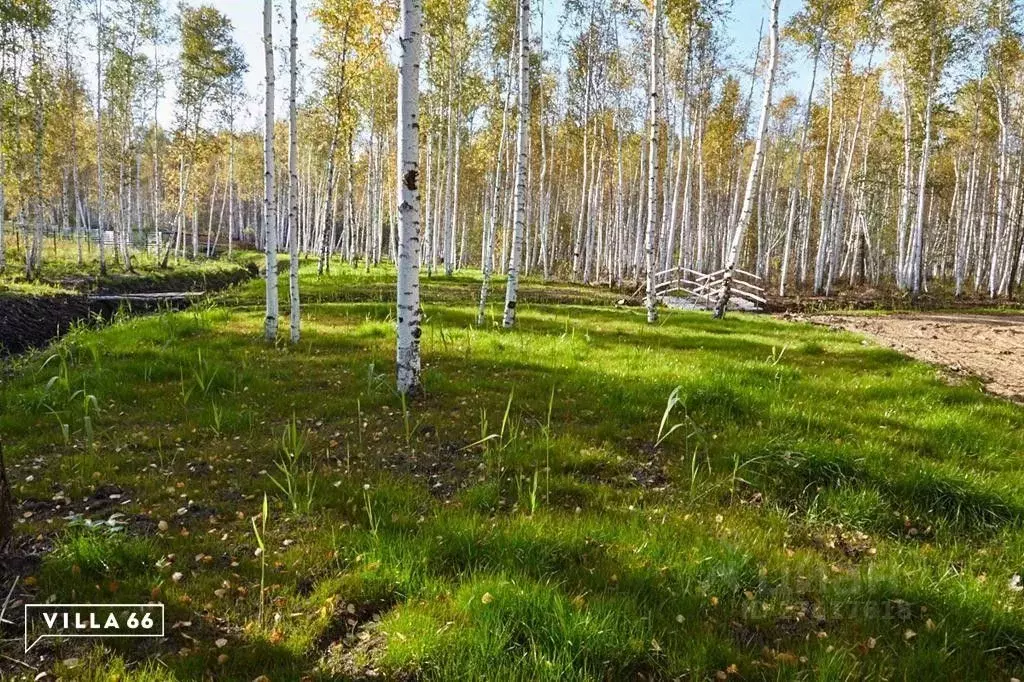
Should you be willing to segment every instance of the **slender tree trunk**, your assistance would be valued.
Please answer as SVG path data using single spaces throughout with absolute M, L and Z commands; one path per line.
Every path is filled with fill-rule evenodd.
M 235 147 L 234 122 L 232 117 L 229 133 L 230 138 L 229 143 L 228 202 L 228 228 L 227 232 L 228 240 L 228 258 L 232 258 L 235 232 L 235 186 L 234 175 Z
M 264 0 L 265 93 L 264 186 L 264 244 L 266 260 L 266 294 L 265 337 L 267 341 L 274 342 L 277 337 L 279 312 L 277 278 L 277 200 L 275 182 L 274 122 L 275 79 L 273 36 L 273 0 Z
M 588 172 L 589 168 L 588 153 L 592 154 L 588 141 L 592 84 L 593 80 L 591 59 L 592 55 L 592 35 L 587 36 L 587 71 L 584 98 L 584 106 L 582 124 L 583 133 L 582 164 L 583 173 L 579 212 L 577 222 L 576 234 L 573 244 L 572 280 L 576 281 L 581 263 L 581 252 L 584 235 L 584 223 L 588 220 L 587 209 L 587 199 L 589 195 L 589 183 Z M 593 29 L 593 9 L 592 7 L 589 27 Z
M 655 0 L 651 26 L 651 49 L 648 105 L 649 109 L 649 122 L 647 216 L 644 245 L 646 277 L 646 297 L 645 301 L 648 323 L 656 323 L 658 318 L 655 277 L 655 265 L 658 195 L 660 161 L 659 136 L 658 76 L 661 58 L 661 29 L 663 6 L 662 0 Z
M 801 189 L 801 177 L 803 169 L 806 145 L 813 109 L 813 95 L 820 54 L 820 41 L 816 46 L 814 52 L 812 74 L 799 145 L 797 163 L 790 189 L 790 199 L 788 211 L 779 283 L 779 296 L 785 296 L 793 233 L 798 213 L 798 199 Z
M 290 42 L 289 55 L 290 77 L 289 104 L 289 185 L 288 190 L 289 212 L 289 281 L 290 303 L 290 341 L 294 344 L 300 340 L 299 246 L 299 204 L 297 119 L 297 51 L 298 47 L 297 26 L 297 7 L 296 0 L 290 0 Z
M 330 271 L 330 255 L 334 243 L 335 207 L 336 200 L 335 195 L 336 158 L 338 138 L 340 133 L 340 116 L 336 116 L 328 156 L 328 162 L 326 184 L 325 222 L 318 262 L 318 276 Z
M 39 38 L 35 30 L 31 30 L 30 35 L 32 58 L 32 73 L 30 81 L 30 87 L 33 103 L 33 170 L 34 179 L 31 195 L 34 228 L 32 244 L 26 263 L 27 279 L 32 280 L 41 266 L 44 247 L 43 242 L 42 169 L 44 125 L 42 96 L 40 80 L 42 76 L 40 72 L 41 68 Z
M 836 78 L 835 74 L 836 48 L 834 46 L 830 58 L 829 81 L 829 96 L 825 155 L 822 170 L 821 202 L 818 219 L 819 225 L 819 234 L 816 252 L 813 290 L 816 295 L 823 294 L 827 252 L 831 235 L 829 228 L 832 211 L 832 201 L 834 194 L 834 181 L 841 155 L 845 129 L 840 124 L 838 139 L 834 139 L 833 126 L 836 104 Z
M 764 91 L 764 97 L 753 157 L 744 197 L 743 206 L 733 232 L 731 245 L 723 273 L 722 288 L 714 313 L 715 318 L 724 317 L 731 293 L 732 280 L 745 233 L 753 208 L 754 191 L 758 185 L 759 176 L 764 154 L 763 146 L 770 114 L 776 67 L 778 59 L 778 17 L 780 0 L 773 0 L 771 7 L 770 56 Z
M 446 164 L 444 179 L 444 217 L 443 224 L 439 226 L 444 229 L 442 236 L 443 244 L 443 255 L 442 259 L 446 276 L 452 277 L 454 268 L 455 228 L 456 223 L 453 199 L 454 168 L 455 164 L 454 151 L 454 139 L 458 133 L 457 129 L 455 107 L 453 94 L 454 90 L 454 51 L 451 28 L 448 30 L 449 54 L 446 113 L 447 117 L 446 144 Z
M 456 248 L 456 235 L 458 223 L 460 196 L 460 183 L 462 146 L 462 132 L 459 124 L 461 112 L 457 111 L 455 140 L 453 182 L 450 223 L 451 223 L 451 251 L 446 262 L 446 267 L 450 270 L 447 274 L 451 275 L 454 270 L 460 267 L 459 263 L 463 253 L 465 233 L 463 232 L 463 243 Z
M 904 149 L 903 164 L 903 172 L 904 180 L 901 195 L 901 201 L 897 229 L 897 253 L 896 276 L 898 286 L 902 289 L 906 289 L 908 280 L 906 271 L 907 255 L 906 233 L 910 223 L 910 207 L 912 195 L 912 121 L 910 107 L 909 75 L 904 71 L 902 81 L 903 144 Z
M 102 163 L 103 119 L 102 113 L 103 87 L 102 69 L 103 59 L 102 53 L 103 37 L 102 0 L 97 0 L 97 134 L 96 146 L 97 156 L 97 218 L 99 265 L 101 277 L 106 275 L 104 212 L 103 168 Z
M 915 299 L 920 293 L 924 278 L 924 253 L 923 232 L 926 220 L 925 208 L 926 184 L 930 158 L 932 119 L 932 106 L 936 77 L 936 46 L 932 45 L 930 67 L 926 96 L 924 123 L 924 138 L 922 144 L 921 160 L 918 178 L 918 203 L 912 250 L 911 274 L 912 278 L 911 285 L 912 295 Z
M 530 25 L 530 0 L 520 0 L 519 49 L 517 140 L 516 150 L 513 229 L 511 252 L 509 261 L 503 324 L 504 328 L 511 328 L 515 324 L 519 277 L 522 256 L 526 217 L 528 146 L 528 133 L 530 113 L 529 72 L 530 47 L 529 43 Z
M 158 115 L 160 96 L 160 88 L 155 86 L 153 105 L 153 148 L 151 194 L 154 235 L 154 247 L 156 258 L 160 259 L 162 238 L 160 219 L 161 215 L 160 204 L 159 143 L 159 137 L 156 132 L 159 130 Z M 153 60 L 154 68 L 158 68 L 157 41 L 154 40 L 153 47 L 154 51 Z M 76 168 L 75 184 L 77 196 L 77 166 Z
M 5 148 L 4 139 L 6 131 L 4 125 L 5 117 L 0 114 L 0 275 L 6 270 L 6 238 L 5 231 L 6 197 L 3 179 L 6 175 L 5 162 Z M 4 80 L 6 68 L 6 50 L 0 50 L 0 83 Z M 7 42 L 7 29 L 0 36 L 0 41 Z
M 423 15 L 421 0 L 401 0 L 401 20 L 397 130 L 398 169 L 399 178 L 397 196 L 399 223 L 399 247 L 397 289 L 397 390 L 404 395 L 418 394 L 421 384 L 420 344 L 422 311 L 420 304 L 419 274 L 420 260 L 420 202 L 418 182 L 419 168 L 419 85 Z
M 1001 82 L 997 89 L 996 99 L 999 129 L 998 140 L 998 167 L 996 185 L 996 208 L 994 232 L 990 263 L 988 291 L 989 297 L 994 298 L 997 294 L 997 286 L 999 263 L 999 257 L 1005 231 L 1006 199 L 1005 201 L 1008 158 L 1008 113 L 1004 87 Z
M 493 270 L 493 256 L 495 236 L 497 227 L 498 213 L 501 195 L 500 194 L 503 154 L 507 129 L 507 123 L 509 104 L 511 93 L 511 57 L 506 64 L 506 94 L 503 108 L 501 134 L 499 140 L 499 146 L 495 162 L 489 218 L 485 223 L 484 228 L 481 269 L 482 273 L 481 291 L 476 325 L 480 326 L 484 324 L 491 277 Z
M 194 260 L 198 258 L 199 244 L 199 228 L 198 219 L 194 219 L 192 227 L 192 249 L 190 258 Z M 193 188 L 193 209 L 194 217 L 198 212 L 198 201 L 197 190 Z M 191 168 L 195 163 L 194 154 L 189 163 L 189 168 Z

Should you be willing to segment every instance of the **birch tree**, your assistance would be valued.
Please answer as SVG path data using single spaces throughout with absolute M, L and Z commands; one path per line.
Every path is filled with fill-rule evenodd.
M 96 0 L 96 49 L 97 53 L 96 76 L 96 178 L 99 268 L 101 276 L 106 276 L 107 270 L 105 251 L 104 200 L 103 169 L 103 42 L 104 38 L 103 29 L 103 17 L 102 0 Z
M 290 81 L 289 94 L 289 181 L 288 192 L 289 212 L 288 217 L 289 237 L 289 281 L 290 303 L 290 341 L 294 344 L 300 340 L 299 246 L 299 199 L 298 158 L 297 67 L 298 38 L 297 33 L 297 11 L 296 0 L 290 0 L 290 33 L 289 56 Z
M 34 228 L 32 241 L 26 251 L 26 278 L 32 280 L 42 261 L 44 211 L 42 198 L 43 186 L 42 170 L 44 138 L 44 107 L 42 91 L 46 76 L 42 62 L 42 34 L 53 19 L 48 5 L 39 3 L 31 7 L 27 17 L 26 26 L 29 37 L 31 59 L 28 85 L 32 102 L 32 116 L 33 160 L 32 209 Z
M 931 161 L 933 129 L 933 116 L 940 78 L 947 66 L 957 41 L 958 10 L 945 0 L 903 0 L 890 6 L 890 28 L 894 50 L 900 60 L 903 72 L 905 105 L 905 146 L 909 151 L 910 111 L 913 89 L 920 92 L 920 106 L 923 132 L 916 181 L 916 194 L 913 219 L 909 227 L 909 238 L 905 251 L 900 284 L 909 289 L 914 299 L 920 294 L 924 283 L 925 232 L 927 216 L 927 182 Z M 1005 158 L 1000 161 L 997 186 L 995 240 L 1000 239 L 1004 218 L 1004 184 L 1006 167 Z M 911 174 L 909 164 L 905 172 L 907 184 L 902 215 L 907 216 L 911 198 L 907 196 Z
M 798 205 L 802 184 L 806 148 L 813 110 L 814 93 L 822 47 L 822 37 L 829 18 L 831 8 L 828 3 L 808 3 L 804 12 L 795 18 L 790 29 L 796 43 L 810 46 L 812 58 L 812 70 L 798 146 L 796 168 L 789 188 L 789 203 L 787 211 L 783 251 L 779 277 L 779 295 L 785 297 L 794 232 L 798 216 Z
M 732 239 L 725 265 L 720 293 L 714 311 L 714 318 L 723 318 L 730 298 L 734 273 L 746 230 L 752 214 L 755 190 L 758 185 L 764 154 L 764 140 L 771 110 L 772 94 L 778 57 L 779 20 L 778 16 L 780 0 L 771 0 L 770 19 L 769 61 L 765 78 L 763 100 L 753 156 L 747 179 L 742 208 L 732 232 Z
M 184 166 L 185 179 L 195 179 L 193 168 L 197 163 L 206 121 L 211 104 L 229 99 L 230 88 L 237 80 L 237 75 L 246 69 L 244 54 L 234 37 L 232 22 L 226 16 L 211 6 L 183 7 L 180 18 L 181 50 L 179 58 L 178 85 L 178 125 L 183 145 L 181 162 Z M 198 221 L 193 220 L 191 258 L 197 258 L 199 249 Z M 186 181 L 179 192 L 186 197 L 194 189 Z M 264 19 L 265 41 L 270 36 L 272 42 L 271 29 L 267 29 Z M 179 206 L 179 219 L 184 209 Z M 198 206 L 192 205 L 194 214 Z
M 492 0 L 478 22 L 469 0 L 423 0 L 422 39 L 424 156 L 414 187 L 422 197 L 422 260 L 447 273 L 466 265 L 483 271 L 477 320 L 484 321 L 494 268 L 509 274 L 501 322 L 514 323 L 519 282 L 536 267 L 546 278 L 635 287 L 656 318 L 655 274 L 674 267 L 708 272 L 754 260 L 752 269 L 783 295 L 892 284 L 914 297 L 941 280 L 957 295 L 1009 297 L 1021 286 L 1024 254 L 1024 70 L 1020 3 L 1007 0 L 806 0 L 779 7 L 800 11 L 775 59 L 799 71 L 759 134 L 758 107 L 770 54 L 758 48 L 754 73 L 724 56 L 731 38 L 754 45 L 753 26 L 725 17 L 725 0 L 626 6 L 604 0 L 573 0 L 555 20 L 564 55 L 546 59 L 519 0 Z M 401 260 L 401 210 L 389 199 L 401 190 L 395 99 L 388 96 L 399 73 L 386 46 L 394 19 L 380 0 L 315 0 L 313 14 L 325 39 L 312 53 L 313 88 L 288 105 L 288 143 L 270 138 L 269 152 L 288 156 L 288 183 L 265 184 L 286 169 L 264 156 L 274 123 L 234 119 L 246 98 L 241 78 L 222 78 L 234 60 L 234 28 L 213 7 L 185 5 L 179 14 L 178 96 L 168 117 L 154 77 L 164 51 L 135 7 L 152 12 L 157 0 L 59 0 L 61 29 L 32 32 L 15 15 L 38 0 L 18 0 L 0 8 L 0 230 L 35 273 L 50 236 L 80 236 L 84 252 L 127 270 L 140 228 L 151 229 L 162 255 L 216 257 L 225 218 L 229 253 L 238 239 L 266 252 L 289 251 L 289 292 L 300 255 L 315 253 L 324 272 L 335 256 L 370 269 L 385 259 Z M 97 22 L 97 46 L 89 42 L 87 67 L 75 51 L 81 7 Z M 166 219 L 178 231 L 168 243 L 158 228 Z M 142 148 L 153 157 L 148 168 L 139 159 Z M 957 41 L 971 30 L 971 50 Z
M 277 212 L 275 178 L 274 123 L 275 77 L 273 35 L 273 0 L 264 0 L 263 22 L 264 30 L 265 76 L 264 147 L 264 244 L 266 263 L 265 283 L 266 287 L 265 337 L 268 342 L 275 342 L 277 337 L 279 313 L 277 271 Z
M 658 195 L 660 160 L 659 135 L 660 122 L 658 81 L 662 55 L 662 19 L 663 7 L 662 0 L 654 0 L 651 25 L 649 91 L 648 101 L 649 115 L 649 126 L 647 202 L 647 218 L 644 244 L 646 281 L 646 296 L 645 301 L 648 324 L 658 321 L 657 300 L 655 278 L 655 258 L 658 218 Z
M 419 84 L 423 17 L 422 0 L 401 0 L 400 12 L 401 30 L 399 41 L 399 80 L 397 126 L 397 208 L 399 223 L 397 298 L 397 349 L 396 353 L 397 389 L 401 395 L 414 395 L 420 391 L 421 383 L 420 343 L 422 310 L 420 304 L 419 273 L 420 263 L 419 126 Z
M 526 206 L 528 150 L 528 132 L 530 108 L 529 75 L 530 50 L 529 45 L 530 23 L 530 0 L 521 0 L 519 10 L 519 59 L 517 132 L 514 199 L 513 232 L 511 253 L 508 268 L 503 324 L 503 328 L 510 328 L 515 324 L 520 268 L 521 264 L 526 216 Z

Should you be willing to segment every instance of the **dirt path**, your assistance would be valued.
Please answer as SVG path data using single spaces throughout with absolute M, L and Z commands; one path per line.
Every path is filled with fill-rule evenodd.
M 973 375 L 981 379 L 990 392 L 1017 400 L 1024 400 L 1024 316 L 954 314 L 937 314 L 900 314 L 873 316 L 841 315 L 816 315 L 807 318 L 810 322 L 865 333 L 887 346 L 928 362 L 942 365 L 955 372 Z

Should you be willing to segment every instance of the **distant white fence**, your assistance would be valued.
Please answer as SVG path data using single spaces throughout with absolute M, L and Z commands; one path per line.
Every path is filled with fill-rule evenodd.
M 656 296 L 660 298 L 681 293 L 701 307 L 712 309 L 721 295 L 724 283 L 724 268 L 710 273 L 704 273 L 688 268 L 679 267 L 667 269 L 654 274 Z M 744 300 L 757 309 L 763 308 L 767 302 L 764 297 L 765 289 L 757 283 L 762 279 L 755 274 L 739 269 L 734 269 L 732 278 L 731 297 Z M 646 283 L 634 293 L 634 297 L 642 295 L 646 289 Z

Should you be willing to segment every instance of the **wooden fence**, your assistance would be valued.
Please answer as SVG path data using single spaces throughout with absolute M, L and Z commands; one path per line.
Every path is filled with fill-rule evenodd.
M 688 268 L 679 267 L 668 269 L 655 273 L 655 293 L 659 297 L 675 294 L 682 294 L 708 309 L 713 308 L 722 292 L 725 269 L 720 269 L 710 273 L 704 273 Z M 734 269 L 732 283 L 731 296 L 749 302 L 757 308 L 763 307 L 766 303 L 764 288 L 758 284 L 762 279 L 755 274 L 739 269 Z M 646 290 L 646 283 L 634 293 L 634 298 L 643 296 Z

